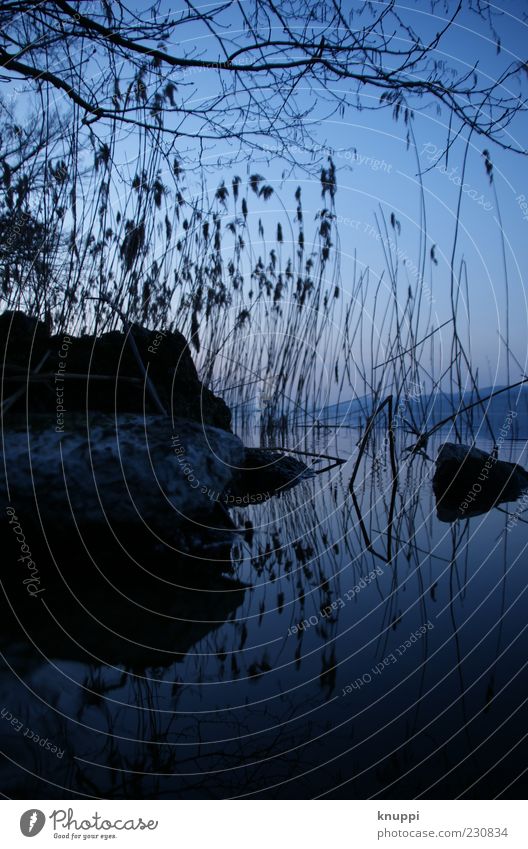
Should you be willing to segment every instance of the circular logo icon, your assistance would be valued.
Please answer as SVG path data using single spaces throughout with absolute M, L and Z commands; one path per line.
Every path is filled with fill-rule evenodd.
M 37 809 L 30 809 L 23 813 L 20 819 L 20 828 L 23 835 L 27 837 L 32 837 L 40 833 L 45 824 L 46 818 L 44 813 Z

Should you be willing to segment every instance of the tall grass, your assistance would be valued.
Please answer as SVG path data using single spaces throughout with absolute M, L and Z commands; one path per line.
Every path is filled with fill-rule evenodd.
M 319 171 L 321 206 L 306 219 L 301 186 L 283 203 L 280 190 L 256 170 L 222 179 L 214 191 L 185 172 L 176 156 L 169 157 L 154 133 L 138 133 L 126 143 L 115 127 L 103 141 L 88 128 L 83 137 L 73 128 L 47 126 L 39 155 L 15 171 L 4 167 L 0 197 L 0 213 L 5 234 L 0 264 L 3 306 L 36 315 L 57 332 L 101 332 L 121 327 L 121 316 L 154 328 L 177 328 L 188 338 L 203 379 L 231 406 L 238 429 L 257 419 L 264 439 L 293 426 L 324 426 L 318 413 L 330 403 L 352 401 L 360 414 L 353 423 L 362 425 L 389 395 L 396 410 L 405 408 L 405 424 L 418 438 L 430 418 L 434 397 L 448 388 L 447 401 L 470 391 L 472 400 L 479 398 L 479 377 L 471 358 L 471 296 L 467 267 L 458 253 L 462 192 L 461 187 L 449 264 L 450 310 L 439 323 L 435 306 L 438 260 L 428 232 L 424 187 L 419 187 L 418 253 L 410 266 L 402 243 L 401 226 L 394 213 L 381 207 L 373 215 L 385 268 L 377 275 L 356 254 L 344 288 L 341 281 L 339 232 L 336 223 L 337 170 L 330 158 Z M 509 376 L 512 357 L 506 316 L 505 357 Z M 483 402 L 481 413 L 490 436 L 495 436 Z M 3 125 L 8 136 L 16 131 L 3 112 Z M 470 145 L 469 137 L 462 164 L 463 177 Z M 124 149 L 132 166 L 118 162 Z M 504 260 L 505 286 L 508 290 L 507 268 Z M 485 168 L 493 174 L 488 154 Z

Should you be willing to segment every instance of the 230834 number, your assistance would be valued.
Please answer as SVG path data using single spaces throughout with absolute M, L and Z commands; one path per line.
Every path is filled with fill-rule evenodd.
M 508 832 L 507 828 L 493 827 L 472 827 L 467 829 L 466 837 L 506 837 L 508 836 Z

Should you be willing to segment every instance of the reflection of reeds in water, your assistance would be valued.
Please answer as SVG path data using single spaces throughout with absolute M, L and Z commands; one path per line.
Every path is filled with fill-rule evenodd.
M 214 196 L 188 201 L 176 185 L 169 210 L 169 195 L 159 185 L 154 151 L 118 215 L 102 186 L 92 210 L 93 227 L 68 255 L 68 284 L 32 281 L 24 296 L 31 309 L 65 327 L 110 329 L 119 321 L 103 300 L 108 297 L 128 318 L 159 327 L 174 324 L 188 336 L 203 377 L 230 404 L 239 433 L 257 419 L 253 441 L 350 458 L 348 462 L 266 503 L 236 512 L 235 519 L 244 532 L 233 547 L 232 560 L 240 594 L 236 604 L 218 603 L 214 627 L 198 628 L 173 641 L 179 663 L 145 662 L 142 669 L 82 664 L 79 684 L 66 684 L 71 700 L 64 712 L 81 724 L 55 730 L 76 757 L 60 780 L 75 793 L 109 797 L 238 795 L 297 778 L 300 797 L 314 788 L 300 776 L 318 761 L 327 744 L 324 706 L 336 701 L 340 683 L 354 679 L 386 656 L 392 644 L 430 618 L 453 647 L 462 719 L 469 736 L 471 709 L 492 710 L 502 643 L 502 623 L 497 626 L 493 655 L 481 680 L 468 682 L 463 615 L 469 596 L 479 602 L 471 559 L 473 542 L 468 521 L 438 533 L 429 481 L 438 437 L 431 419 L 435 395 L 445 397 L 456 439 L 471 442 L 477 435 L 497 439 L 471 358 L 471 291 L 464 263 L 456 274 L 456 238 L 450 264 L 450 305 L 440 324 L 433 309 L 438 260 L 426 232 L 424 196 L 422 191 L 418 251 L 411 273 L 402 255 L 400 222 L 380 209 L 375 228 L 384 253 L 385 272 L 377 276 L 355 256 L 349 279 L 341 287 L 335 213 L 335 181 L 324 171 L 322 208 L 317 213 L 315 236 L 309 244 L 300 188 L 296 193 L 293 222 L 282 208 L 272 227 L 252 223 L 278 196 L 258 174 L 222 187 Z M 396 744 L 399 776 L 415 732 L 427 725 L 420 703 L 435 677 L 438 647 L 437 630 L 420 642 L 414 664 L 412 709 L 403 739 Z M 355 402 L 355 419 L 332 427 L 320 410 L 342 400 Z M 383 571 L 367 588 L 327 615 L 322 613 L 380 564 Z M 508 559 L 504 537 L 499 589 L 498 623 L 507 609 Z M 90 178 L 111 182 L 111 155 Z M 165 241 L 161 259 L 149 251 L 161 226 Z M 507 334 L 502 341 L 509 371 L 515 361 Z M 8 306 L 18 306 L 19 291 L 8 292 Z M 320 749 L 307 750 L 307 742 L 320 736 Z M 66 259 L 57 245 L 54 270 Z M 446 632 L 439 610 L 450 617 L 450 632 Z M 387 785 L 393 780 L 390 770 L 379 779 Z M 469 409 L 457 417 L 457 403 Z
M 436 522 L 430 481 L 432 464 L 424 455 L 403 453 L 409 437 L 396 430 L 393 447 L 398 463 L 395 497 L 391 452 L 382 427 L 375 430 L 354 477 L 357 503 L 368 537 L 383 560 L 368 547 L 347 487 L 355 464 L 354 446 L 360 439 L 357 431 L 319 439 L 320 451 L 334 455 L 352 451 L 349 461 L 261 505 L 237 509 L 232 516 L 244 532 L 232 548 L 234 577 L 246 589 L 238 607 L 194 643 L 177 663 L 134 669 L 88 666 L 68 670 L 74 681 L 65 680 L 62 706 L 77 722 L 60 731 L 76 761 L 68 760 L 72 792 L 113 798 L 234 796 L 280 785 L 267 795 L 315 794 L 310 771 L 331 752 L 337 723 L 341 750 L 359 743 L 368 714 L 377 715 L 379 698 L 395 687 L 394 699 L 401 699 L 402 687 L 408 694 L 406 732 L 394 740 L 392 765 L 379 770 L 378 786 L 391 785 L 417 762 L 412 743 L 432 719 L 422 705 L 434 688 L 448 686 L 471 748 L 475 711 L 494 711 L 493 695 L 501 689 L 496 668 L 505 646 L 498 626 L 481 676 L 475 681 L 468 653 L 465 618 L 478 607 L 481 596 L 470 521 L 447 527 Z M 377 679 L 340 710 L 339 688 L 379 663 L 418 626 L 430 620 L 434 625 L 408 660 Z M 508 565 L 485 581 L 495 593 L 498 618 L 508 609 Z M 299 450 L 314 448 L 313 437 L 304 430 L 290 435 Z M 378 567 L 379 573 L 356 594 L 349 591 Z M 350 713 L 359 715 L 351 737 Z M 445 640 L 450 660 L 448 664 L 440 651 Z M 386 707 L 380 716 L 386 723 L 393 719 Z M 344 605 L 325 613 L 338 598 Z M 49 775 L 49 764 L 43 762 L 39 768 Z M 158 636 L 154 627 L 150 639 L 154 645 Z M 304 621 L 309 626 L 292 631 Z

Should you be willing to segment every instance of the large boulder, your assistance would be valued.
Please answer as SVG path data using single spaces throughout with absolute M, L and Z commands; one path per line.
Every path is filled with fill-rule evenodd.
M 116 331 L 95 335 L 74 336 L 66 333 L 51 336 L 45 324 L 18 311 L 6 311 L 0 317 L 0 354 L 3 365 L 4 400 L 26 384 L 26 389 L 9 408 L 9 414 L 26 411 L 26 401 L 31 414 L 46 413 L 54 417 L 58 406 L 62 405 L 66 424 L 68 412 L 83 411 L 154 413 L 161 412 L 145 379 L 145 369 L 166 413 L 228 430 L 231 426 L 231 414 L 226 404 L 200 382 L 186 339 L 178 331 L 150 330 L 134 324 L 128 333 Z M 30 375 L 41 363 L 40 376 Z M 138 353 L 143 366 L 138 361 Z
M 67 431 L 59 434 L 46 416 L 13 417 L 9 427 L 4 430 L 5 473 L 0 482 L 1 497 L 18 516 L 37 517 L 44 529 L 76 525 L 84 532 L 88 528 L 144 525 L 154 537 L 158 535 L 164 539 L 175 539 L 177 528 L 187 524 L 205 532 L 209 526 L 230 524 L 221 500 L 244 456 L 243 446 L 238 437 L 226 431 L 181 419 L 172 420 L 163 416 L 111 415 L 100 413 L 88 415 L 71 414 Z
M 459 445 L 452 443 L 445 443 L 439 450 L 433 482 L 433 488 L 437 501 L 438 519 L 449 522 L 478 515 L 488 511 L 499 503 L 517 500 L 528 487 L 528 473 L 519 465 L 499 460 L 497 456 L 483 451 L 473 446 Z

